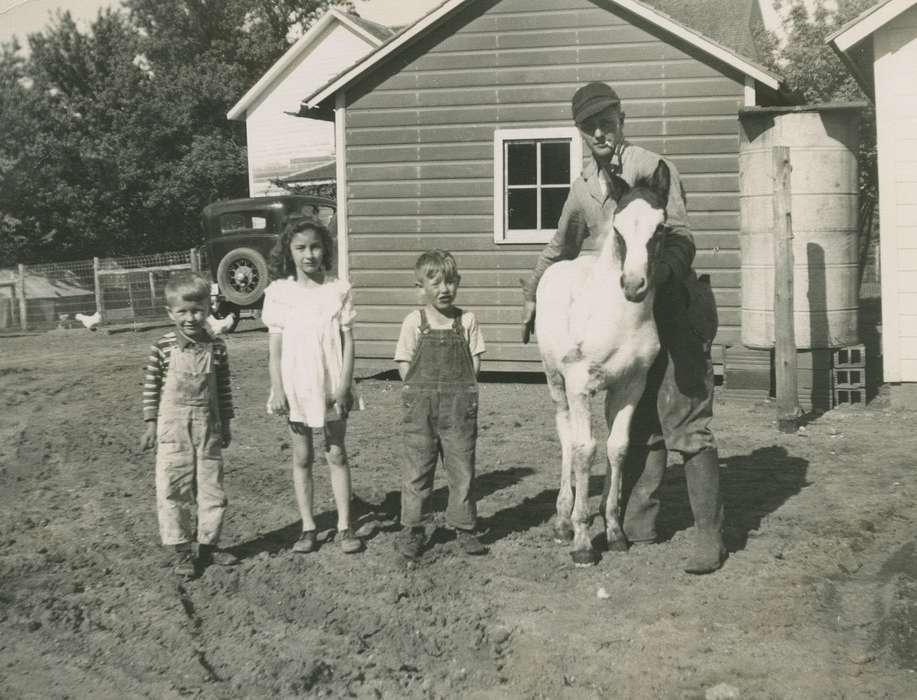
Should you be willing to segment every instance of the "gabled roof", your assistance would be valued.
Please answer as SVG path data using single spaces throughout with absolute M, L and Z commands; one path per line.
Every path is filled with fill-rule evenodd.
M 713 41 L 736 52 L 741 57 L 757 62 L 760 58 L 755 42 L 753 31 L 754 26 L 764 27 L 758 0 L 641 0 L 647 5 Z
M 849 22 L 840 29 L 827 37 L 826 41 L 842 51 L 847 51 L 890 21 L 917 4 L 917 0 L 885 0 L 868 9 Z
M 866 94 L 874 97 L 874 85 L 872 43 L 872 35 L 883 26 L 917 4 L 917 0 L 883 0 L 865 11 L 826 38 L 826 41 L 844 62 Z
M 315 43 L 332 23 L 338 22 L 348 27 L 367 42 L 369 48 L 377 47 L 394 34 L 392 30 L 369 20 L 333 8 L 326 13 L 275 62 L 255 84 L 227 113 L 227 118 L 231 120 L 245 120 L 247 110 L 296 59 L 304 51 Z
M 773 90 L 779 91 L 782 79 L 749 58 L 726 46 L 677 19 L 678 15 L 686 15 L 709 27 L 717 22 L 724 27 L 723 20 L 730 26 L 737 15 L 744 16 L 744 23 L 749 21 L 749 0 L 650 0 L 653 5 L 637 0 L 609 0 L 610 3 L 657 26 Z M 446 0 L 406 28 L 302 101 L 300 115 L 315 114 L 318 107 L 330 97 L 360 78 L 377 65 L 411 44 L 423 34 L 457 14 L 477 0 Z M 735 27 L 732 32 L 726 32 L 732 42 L 742 44 L 743 50 L 753 49 L 752 36 L 747 28 L 748 37 L 739 39 L 739 29 Z

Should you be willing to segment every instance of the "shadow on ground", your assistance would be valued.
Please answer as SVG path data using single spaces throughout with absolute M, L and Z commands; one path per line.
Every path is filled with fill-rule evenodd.
M 737 455 L 721 460 L 720 486 L 724 509 L 724 538 L 730 552 L 741 551 L 746 545 L 749 533 L 758 530 L 764 518 L 777 510 L 789 499 L 808 485 L 806 475 L 809 464 L 808 460 L 790 455 L 783 447 L 771 446 L 757 449 L 746 455 Z M 659 493 L 662 503 L 658 526 L 661 541 L 667 541 L 676 533 L 693 526 L 693 517 L 688 499 L 683 465 L 670 466 Z
M 758 529 L 766 516 L 780 508 L 788 499 L 797 494 L 807 485 L 806 477 L 809 461 L 791 455 L 782 447 L 759 448 L 750 454 L 733 456 L 721 461 L 721 493 L 725 508 L 724 536 L 728 550 L 735 552 L 744 549 L 750 532 Z M 535 496 L 497 512 L 480 522 L 485 533 L 481 540 L 491 544 L 511 533 L 522 532 L 547 523 L 554 515 L 558 489 L 546 489 Z M 668 541 L 678 532 L 693 527 L 693 517 L 688 499 L 683 465 L 670 466 L 659 493 L 662 504 L 658 521 L 660 541 Z M 592 496 L 603 493 L 604 474 L 591 474 L 589 489 Z M 605 539 L 601 535 L 595 544 L 602 547 Z
M 366 523 L 376 523 L 375 532 L 395 530 L 401 528 L 398 524 L 400 513 L 400 491 L 389 491 L 379 503 L 368 502 L 355 493 L 351 507 L 351 518 L 355 529 Z M 235 546 L 229 550 L 241 558 L 255 557 L 262 552 L 274 553 L 291 548 L 301 532 L 301 522 L 297 520 L 292 523 Z M 533 469 L 525 467 L 514 467 L 508 469 L 483 473 L 475 479 L 476 496 L 481 499 L 499 490 L 512 487 L 526 477 L 534 473 Z M 334 534 L 329 532 L 336 528 L 336 511 L 326 511 L 316 515 L 315 520 L 320 544 L 329 540 Z M 444 511 L 448 501 L 448 489 L 444 486 L 433 490 L 430 509 L 434 512 Z M 485 531 L 485 540 L 492 518 L 481 518 L 480 529 Z M 431 542 L 444 535 L 436 534 Z M 530 523 L 519 529 L 529 529 Z M 495 541 L 492 537 L 486 541 Z
M 737 455 L 721 460 L 720 485 L 725 512 L 724 537 L 730 553 L 745 549 L 749 533 L 759 529 L 763 520 L 806 486 L 807 460 L 790 455 L 785 448 L 773 446 L 758 449 L 747 455 Z M 482 543 L 491 544 L 511 534 L 523 532 L 545 524 L 553 517 L 558 489 L 547 489 L 534 496 L 478 520 Z M 687 493 L 683 465 L 673 465 L 668 469 L 659 494 L 662 504 L 658 521 L 659 541 L 668 541 L 678 532 L 693 527 L 693 518 Z M 376 522 L 376 531 L 391 531 L 399 528 L 400 491 L 389 491 L 379 503 L 373 503 L 354 496 L 352 519 L 356 527 L 368 522 Z M 243 558 L 255 556 L 261 552 L 272 553 L 290 548 L 300 534 L 299 520 L 236 546 L 231 551 Z M 510 488 L 535 471 L 529 468 L 516 467 L 482 474 L 476 480 L 478 498 L 482 499 L 498 490 Z M 334 510 L 317 514 L 316 521 L 321 541 L 328 540 L 337 522 Z M 449 490 L 444 486 L 433 491 L 431 505 L 434 512 L 445 511 Z M 590 478 L 590 495 L 602 493 L 604 475 L 593 474 Z

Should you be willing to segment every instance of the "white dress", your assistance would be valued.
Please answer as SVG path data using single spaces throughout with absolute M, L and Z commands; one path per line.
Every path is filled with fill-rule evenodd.
M 323 427 L 327 420 L 336 420 L 336 416 L 326 406 L 340 386 L 343 358 L 341 330 L 351 328 L 355 313 L 353 308 L 350 283 L 341 280 L 328 279 L 321 286 L 306 287 L 292 279 L 276 280 L 267 287 L 262 312 L 262 320 L 271 333 L 282 333 L 281 371 L 284 390 L 289 408 L 289 420 L 315 428 Z

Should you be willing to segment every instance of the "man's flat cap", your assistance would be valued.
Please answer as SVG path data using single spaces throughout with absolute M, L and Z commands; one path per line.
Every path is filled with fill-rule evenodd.
M 572 99 L 572 113 L 574 122 L 578 124 L 595 115 L 609 106 L 616 106 L 620 104 L 620 98 L 614 90 L 603 82 L 590 82 L 577 90 Z

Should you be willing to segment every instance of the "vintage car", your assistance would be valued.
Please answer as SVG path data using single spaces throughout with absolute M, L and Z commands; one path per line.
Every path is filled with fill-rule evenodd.
M 220 201 L 206 206 L 202 214 L 204 230 L 207 238 L 206 249 L 213 282 L 214 315 L 221 319 L 232 313 L 238 321 L 241 310 L 261 309 L 264 291 L 269 282 L 268 263 L 271 251 L 287 219 L 291 217 L 308 216 L 318 218 L 335 234 L 335 201 L 326 198 L 302 195 L 282 195 Z

